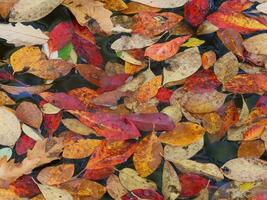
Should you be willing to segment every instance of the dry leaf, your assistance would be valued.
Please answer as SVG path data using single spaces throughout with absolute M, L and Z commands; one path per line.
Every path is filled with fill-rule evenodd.
M 157 185 L 154 182 L 144 178 L 140 177 L 136 171 L 130 168 L 125 168 L 121 170 L 120 169 L 119 178 L 120 180 L 122 185 L 128 190 L 131 191 L 133 190 L 142 188 L 143 189 L 150 189 L 155 190 L 157 189 Z
M 0 106 L 7 105 L 13 105 L 17 103 L 9 97 L 5 92 L 1 91 L 0 92 Z
M 182 117 L 182 113 L 181 108 L 179 105 L 175 105 L 171 106 L 168 106 L 164 108 L 161 112 L 161 113 L 165 113 L 166 114 L 171 118 L 174 123 L 176 123 L 180 121 L 181 121 Z
M 87 157 L 88 157 L 92 154 L 96 147 L 100 145 L 101 141 L 102 140 L 92 139 L 81 139 L 77 141 L 72 143 L 68 143 L 64 146 L 63 155 L 64 158 L 73 159 L 81 159 Z
M 216 32 L 219 28 L 208 21 L 207 20 L 205 21 L 198 27 L 197 31 L 197 35 L 203 35 L 212 33 Z
M 164 3 L 160 0 L 133 0 L 131 1 L 137 2 L 150 6 L 158 8 L 174 8 L 183 6 L 188 0 L 165 0 Z
M 14 145 L 20 136 L 21 134 L 21 129 L 20 124 L 16 116 L 9 110 L 5 107 L 1 106 L 3 107 L 0 107 L 0 131 L 1 129 L 0 138 L 0 143 L 1 145 L 12 146 Z
M 0 15 L 1 17 L 6 18 L 8 15 L 10 11 L 10 10 L 17 1 L 18 0 L 1 0 L 0 9 Z
M 16 110 L 16 115 L 21 122 L 26 124 L 37 129 L 40 128 L 40 127 L 42 123 L 43 117 L 42 113 L 38 107 L 38 106 L 30 102 L 25 101 L 21 103 L 20 103 Z
M 74 199 L 71 194 L 66 191 L 67 190 L 56 188 L 56 187 L 44 185 L 38 184 L 38 186 L 43 195 L 45 199 L 46 200 L 74 200 Z
M 173 161 L 173 162 L 178 169 L 184 173 L 194 173 L 209 177 L 210 178 L 219 181 L 224 179 L 222 172 L 221 172 L 217 166 L 211 163 L 201 163 L 194 161 L 190 160 L 186 160 L 182 159 L 184 160 L 179 160 Z
M 38 20 L 44 17 L 50 13 L 58 6 L 64 1 L 62 0 L 19 0 L 14 6 L 11 10 L 9 17 L 9 21 L 12 22 L 29 22 Z
M 32 170 L 37 167 L 50 162 L 59 158 L 59 156 L 63 149 L 63 140 L 59 138 L 51 138 L 50 140 L 46 139 L 37 141 L 33 149 L 32 150 L 28 150 L 27 157 L 20 163 L 14 163 L 14 160 L 8 161 L 4 158 L 0 160 L 0 182 L 2 186 L 7 184 L 15 180 L 24 174 L 32 173 L 31 172 Z
M 121 200 L 121 197 L 128 193 L 128 192 L 123 186 L 120 182 L 120 181 L 119 177 L 113 174 L 112 175 L 111 174 L 107 180 L 107 184 L 106 187 L 109 194 L 113 199 L 117 200 Z
M 255 158 L 237 158 L 229 161 L 224 164 L 221 169 L 226 177 L 232 180 L 243 182 L 250 182 L 266 180 L 267 178 L 267 163 L 266 161 Z
M 3 200 L 21 200 L 21 199 L 20 197 L 16 195 L 16 193 L 9 189 L 4 189 L 0 188 L 0 199 Z
M 170 68 L 166 69 L 165 67 L 163 72 L 164 78 L 164 84 L 184 79 L 192 75 L 193 74 L 200 68 L 201 64 L 201 57 L 199 51 L 197 47 L 193 47 L 195 48 L 190 48 L 180 53 L 179 53 L 171 59 L 170 59 L 166 62 L 170 64 Z
M 91 129 L 83 124 L 78 120 L 73 118 L 74 119 L 63 119 L 62 122 L 63 123 L 65 127 L 74 132 L 82 135 L 86 135 L 95 134 L 95 131 Z
M 234 78 L 238 73 L 239 68 L 239 64 L 237 59 L 235 55 L 231 52 L 229 52 L 217 60 L 217 61 L 214 65 L 214 72 L 220 82 L 225 83 Z
M 19 95 L 23 93 L 26 94 L 24 93 L 33 94 L 38 94 L 43 92 L 47 90 L 53 86 L 51 85 L 45 85 L 29 86 L 24 86 L 20 87 L 16 86 L 12 86 L 0 84 L 0 87 L 5 91 L 10 94 L 17 95 Z
M 60 164 L 62 165 L 47 167 L 45 168 L 40 171 L 37 177 L 38 181 L 43 184 L 48 185 L 56 185 L 69 181 L 72 177 L 74 173 L 74 168 L 75 170 L 74 164 Z
M 73 14 L 76 18 L 79 23 L 83 26 L 87 25 L 88 21 L 92 18 L 96 20 L 101 28 L 107 33 L 111 33 L 113 26 L 113 24 L 110 18 L 112 14 L 112 12 L 104 8 L 104 4 L 100 2 L 92 0 L 66 0 L 62 3 L 67 7 L 68 7 Z
M 266 41 L 267 35 L 267 33 L 263 33 L 251 37 L 245 40 L 244 40 L 243 44 L 246 50 L 251 53 L 256 54 L 261 54 L 266 55 L 267 53 L 266 47 L 267 45 Z
M 135 14 L 141 12 L 139 11 L 154 12 L 159 12 L 160 10 L 159 8 L 155 8 L 148 5 L 141 4 L 141 3 L 134 2 L 131 2 L 127 3 L 127 9 L 120 11 L 124 14 Z
M 133 161 L 135 168 L 140 176 L 142 177 L 146 177 L 153 173 L 159 166 L 162 160 L 163 148 L 158 138 L 155 133 L 151 133 L 148 135 L 139 142 L 135 150 L 133 157 Z
M 159 140 L 163 143 L 168 144 L 174 146 L 184 147 L 194 143 L 200 140 L 203 136 L 205 132 L 204 128 L 197 124 L 195 124 L 191 122 L 179 122 L 181 123 L 177 123 L 175 129 L 174 129 L 171 131 L 164 132 L 159 136 Z
M 172 200 L 176 200 L 177 198 L 180 194 L 181 190 L 181 186 L 178 175 L 177 174 L 175 170 L 172 166 L 168 161 L 165 161 L 163 169 L 162 180 L 162 192 L 163 194 L 165 199 Z
M 238 152 L 238 157 L 249 157 L 260 158 L 263 154 L 265 151 L 265 146 L 263 141 L 259 140 L 256 140 L 252 141 L 243 141 L 239 147 Z
M 29 25 L 27 26 L 20 23 L 16 23 L 14 27 L 12 24 L 0 24 L 0 38 L 7 40 L 7 43 L 13 44 L 16 46 L 29 45 L 46 44 L 49 38 L 39 29 L 35 29 L 31 26 Z
M 204 114 L 203 119 L 202 117 L 203 126 L 206 131 L 211 134 L 215 134 L 219 131 L 220 131 L 223 125 L 223 120 L 219 114 L 215 112 L 210 112 L 212 113 L 208 113 Z
M 98 0 L 96 1 L 100 1 L 104 3 L 105 4 L 105 8 L 106 8 L 113 11 L 119 11 L 124 10 L 128 8 L 126 4 L 123 0 Z
M 175 146 L 167 145 L 164 147 L 164 158 L 172 162 L 176 160 L 185 159 L 189 159 L 199 152 L 203 147 L 204 145 L 204 139 L 202 136 L 202 138 L 195 142 L 187 146 L 183 147 L 179 147 Z

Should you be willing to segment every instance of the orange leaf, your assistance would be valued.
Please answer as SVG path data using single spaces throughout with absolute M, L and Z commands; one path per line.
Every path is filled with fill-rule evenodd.
M 265 128 L 265 126 L 261 125 L 253 125 L 253 126 L 249 128 L 246 132 L 243 133 L 243 137 L 244 141 L 248 141 L 258 139 L 262 134 Z
M 217 59 L 216 60 L 216 55 L 214 51 L 210 50 L 211 51 L 208 51 L 202 54 L 202 64 L 203 68 L 207 70 L 208 69 L 215 64 Z
M 205 132 L 204 128 L 197 124 L 190 122 L 182 122 L 176 124 L 176 128 L 174 130 L 162 133 L 159 137 L 160 141 L 163 143 L 168 144 L 173 146 L 177 146 L 184 147 L 196 142 L 202 138 Z
M 229 12 L 222 12 L 218 11 L 213 13 L 207 17 L 208 21 L 219 28 L 224 29 L 229 29 L 227 28 L 233 29 L 236 31 L 244 34 L 253 32 L 261 30 L 267 30 L 267 26 L 254 19 L 246 17 L 246 16 L 241 13 Z
M 134 165 L 137 171 L 141 177 L 146 177 L 153 173 L 159 166 L 161 162 L 163 153 L 163 148 L 158 138 L 155 134 L 156 133 L 152 133 L 148 135 L 141 141 L 140 141 L 136 148 L 133 158 Z
M 263 141 L 259 140 L 254 140 L 256 141 L 246 141 L 242 142 L 240 146 L 239 145 L 238 153 L 238 157 L 249 157 L 260 158 L 261 156 L 265 151 L 265 146 Z
M 228 0 L 224 2 L 220 5 L 219 10 L 222 11 L 240 12 L 249 8 L 254 4 L 248 0 Z
M 158 35 L 163 32 L 171 29 L 183 19 L 183 17 L 171 12 L 156 13 L 150 12 L 144 12 L 142 11 L 133 17 L 134 23 L 132 27 L 133 33 L 135 33 L 149 37 L 152 37 Z
M 180 46 L 181 45 L 187 40 L 191 37 L 190 34 L 189 36 L 185 36 L 179 37 L 167 42 L 163 43 L 155 44 L 147 48 L 144 55 L 156 61 L 163 61 L 168 59 L 175 55 L 178 51 Z
M 120 11 L 124 14 L 135 14 L 141 12 L 158 12 L 162 9 L 152 7 L 147 5 L 142 4 L 137 2 L 130 2 L 127 4 L 128 8 L 127 9 Z
M 8 0 L 6 1 L 1 1 L 0 6 L 0 15 L 4 18 L 6 18 L 8 15 L 10 11 L 10 10 L 13 6 L 18 0 Z
M 162 75 L 161 75 L 154 77 L 154 78 L 147 82 L 139 88 L 139 89 L 135 95 L 136 95 L 136 99 L 140 102 L 146 102 L 155 96 L 156 96 L 157 93 L 159 88 L 161 87 L 162 83 Z
M 89 161 L 86 168 L 89 169 L 95 169 L 108 168 L 124 162 L 132 155 L 135 150 L 136 146 L 136 142 L 124 141 L 119 141 L 113 142 L 104 140 L 96 149 Z
M 60 164 L 62 165 L 48 167 L 43 169 L 38 175 L 37 178 L 42 184 L 51 185 L 56 185 L 69 181 L 72 177 L 73 176 L 75 167 L 74 164 Z

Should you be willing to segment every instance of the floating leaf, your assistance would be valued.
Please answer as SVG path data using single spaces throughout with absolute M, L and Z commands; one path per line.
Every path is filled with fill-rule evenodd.
M 7 43 L 14 44 L 15 46 L 30 45 L 44 44 L 48 41 L 48 37 L 39 29 L 35 29 L 31 26 L 27 26 L 20 23 L 16 23 L 14 27 L 12 24 L 0 24 L 0 38 L 7 40 Z
M 15 148 L 17 154 L 20 155 L 26 154 L 28 150 L 32 149 L 34 146 L 36 142 L 36 141 L 26 135 L 23 135 L 17 140 Z
M 149 189 L 156 190 L 157 188 L 156 184 L 154 182 L 144 178 L 140 177 L 136 171 L 130 168 L 125 168 L 121 170 L 120 169 L 119 178 L 120 180 L 122 185 L 128 190 L 131 191 L 133 190 L 142 188 L 143 189 Z
M 9 1 L 5 1 L 1 2 L 0 9 L 0 16 L 4 18 L 6 18 L 8 15 L 10 11 L 13 6 L 17 1 L 18 0 L 7 0 Z
M 27 22 L 34 21 L 40 19 L 44 17 L 50 13 L 58 6 L 64 1 L 62 0 L 33 0 L 35 1 L 27 0 L 19 0 L 14 6 L 11 10 L 9 21 L 12 22 Z
M 212 33 L 216 32 L 219 28 L 211 23 L 207 20 L 205 21 L 198 27 L 197 31 L 197 35 L 203 35 Z
M 193 47 L 195 48 L 190 48 L 180 53 L 179 53 L 171 59 L 166 62 L 170 64 L 170 68 L 164 68 L 163 74 L 164 76 L 164 84 L 172 82 L 181 80 L 190 76 L 193 74 L 200 68 L 201 64 L 201 57 L 199 51 L 197 47 Z
M 133 153 L 134 152 L 136 147 L 136 143 L 128 141 L 120 141 L 112 142 L 106 141 L 104 140 L 95 150 L 88 163 L 86 168 L 89 169 L 98 169 L 112 167 L 116 165 L 126 161 Z
M 38 184 L 38 186 L 39 188 L 46 200 L 73 200 L 73 198 L 70 193 L 69 194 L 66 190 L 57 188 L 53 186 L 50 186 Z
M 50 185 L 56 185 L 69 181 L 72 177 L 74 173 L 74 164 L 61 164 L 61 165 L 50 167 L 45 168 L 40 171 L 37 177 L 38 181 L 43 184 Z
M 251 37 L 245 40 L 244 40 L 243 44 L 246 50 L 251 53 L 256 54 L 262 54 L 266 55 L 267 53 L 266 48 L 265 48 L 267 44 L 265 43 L 266 41 L 267 35 L 266 33 L 262 33 Z
M 229 161 L 223 165 L 221 169 L 226 177 L 232 180 L 243 182 L 249 182 L 265 180 L 267 175 L 267 162 L 256 158 L 237 158 Z
M 249 157 L 260 158 L 261 156 L 265 151 L 265 146 L 263 141 L 259 140 L 256 140 L 252 141 L 246 141 L 242 142 L 238 150 L 238 157 Z
M 254 4 L 248 0 L 228 0 L 224 2 L 220 5 L 219 10 L 221 11 L 230 12 L 228 11 L 235 12 L 241 12 L 249 8 Z
M 217 61 L 215 52 L 213 51 L 208 51 L 202 54 L 202 56 L 201 61 L 202 59 L 202 64 L 203 68 L 207 70 L 208 69 L 213 66 L 216 62 Z
M 64 146 L 63 155 L 64 158 L 73 159 L 80 159 L 88 157 L 93 153 L 96 147 L 100 145 L 101 141 L 96 139 L 81 139 L 76 142 L 68 144 Z
M 127 194 L 121 197 L 121 200 L 139 200 L 140 198 L 150 200 L 162 200 L 164 199 L 160 194 L 153 190 L 149 189 L 137 189 L 135 190 L 134 190 Z
M 138 173 L 141 177 L 146 177 L 153 173 L 159 166 L 161 162 L 162 157 L 161 156 L 163 153 L 163 148 L 155 133 L 152 133 L 147 136 L 141 141 L 138 144 L 135 150 L 133 157 L 133 162 L 136 169 Z
M 180 195 L 181 190 L 181 186 L 178 175 L 177 174 L 175 170 L 172 166 L 168 161 L 165 161 L 163 169 L 162 180 L 162 192 L 164 196 L 165 199 L 174 200 Z
M 117 51 L 116 54 L 118 57 L 127 62 L 134 65 L 142 65 L 142 62 L 136 59 L 131 55 L 125 51 Z
M 214 66 L 214 72 L 219 80 L 223 83 L 225 83 L 228 81 L 232 80 L 238 73 L 239 68 L 239 64 L 237 59 L 235 55 L 231 52 L 229 52 L 222 57 L 218 59 Z
M 111 174 L 107 180 L 107 185 L 106 187 L 109 194 L 112 198 L 117 200 L 122 199 L 120 198 L 129 192 L 123 187 L 123 186 L 120 182 L 119 177 L 113 174 L 112 175 Z
M 187 146 L 183 147 L 179 147 L 175 146 L 167 145 L 164 147 L 164 158 L 172 162 L 176 160 L 183 159 L 189 159 L 199 152 L 203 147 L 204 145 L 204 138 L 202 138 L 197 141 Z
M 197 47 L 205 43 L 205 42 L 206 41 L 195 38 L 190 38 L 187 42 L 181 45 L 181 47 Z
M 12 146 L 14 145 L 20 136 L 21 132 L 21 129 L 20 124 L 16 116 L 9 110 L 5 107 L 1 106 L 3 107 L 0 107 L 0 129 L 2 130 L 0 136 L 0 143 L 1 145 Z
M 0 87 L 5 91 L 10 94 L 17 95 L 28 93 L 29 94 L 37 94 L 49 89 L 50 87 L 51 89 L 52 85 L 45 85 L 29 86 L 20 87 L 16 86 L 12 86 L 0 84 Z
M 94 133 L 94 131 L 85 125 L 80 122 L 79 120 L 75 119 L 63 119 L 62 122 L 63 123 L 65 127 L 74 132 L 82 135 L 89 135 Z
M 4 200 L 4 199 L 7 200 L 21 200 L 21 199 L 20 197 L 16 195 L 17 194 L 9 189 L 2 189 L 1 187 L 0 192 L 1 198 Z
M 175 129 L 174 129 L 171 131 L 166 132 L 162 133 L 159 137 L 160 141 L 166 144 L 168 144 L 174 146 L 184 147 L 194 143 L 202 138 L 205 132 L 203 128 L 200 125 L 189 122 L 179 122 L 181 123 L 177 123 Z
M 190 36 L 183 36 L 164 43 L 160 43 L 152 45 L 145 50 L 145 56 L 146 56 L 156 61 L 163 61 L 168 59 L 172 57 L 178 52 L 179 48 L 184 42 L 190 38 Z
M 139 11 L 154 12 L 159 12 L 160 10 L 159 8 L 151 7 L 151 6 L 136 2 L 131 2 L 127 3 L 127 9 L 120 11 L 124 14 L 135 14 L 141 12 Z
M 146 5 L 158 8 L 174 8 L 183 6 L 187 1 L 188 0 L 166 0 L 163 5 L 162 2 L 159 0 L 133 0 L 134 2 L 138 2 Z
M 1 148 L 0 151 L 0 159 L 3 159 L 1 158 L 6 157 L 7 161 L 8 160 L 12 157 L 12 149 L 8 147 L 4 147 L 6 148 Z

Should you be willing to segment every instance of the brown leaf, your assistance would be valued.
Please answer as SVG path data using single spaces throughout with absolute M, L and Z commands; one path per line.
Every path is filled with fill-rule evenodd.
M 34 94 L 38 94 L 47 90 L 53 86 L 51 85 L 45 85 L 29 86 L 20 87 L 16 86 L 12 86 L 0 84 L 0 87 L 5 91 L 10 94 L 17 95 L 19 95 L 23 93 Z
M 267 54 L 266 43 L 267 33 L 263 33 L 251 37 L 247 39 L 243 42 L 243 44 L 246 50 L 251 53 L 257 54 L 261 54 L 265 55 Z
M 121 197 L 128 193 L 128 192 L 121 183 L 118 176 L 117 176 L 113 174 L 112 175 L 111 174 L 107 180 L 107 184 L 106 188 L 110 196 L 116 200 L 122 199 L 121 198 Z
M 24 101 L 17 107 L 16 111 L 16 115 L 21 122 L 26 124 L 30 126 L 38 129 L 39 128 L 40 128 L 43 118 L 42 112 L 40 110 L 37 106 L 38 105 L 32 104 L 34 103 Z
M 6 105 L 13 105 L 17 103 L 9 97 L 5 92 L 1 91 L 0 92 L 0 104 L 1 106 Z
M 63 148 L 63 140 L 60 138 L 51 138 L 50 140 L 46 139 L 37 141 L 33 149 L 28 151 L 27 156 L 21 163 L 15 163 L 15 161 L 14 160 L 8 161 L 5 157 L 0 160 L 0 184 L 2 187 L 12 182 L 24 174 L 32 173 L 30 172 L 35 168 L 44 164 L 49 163 L 54 160 L 59 159 L 59 154 L 62 152 Z
M 0 4 L 0 16 L 3 16 L 1 17 L 6 18 L 8 15 L 10 11 L 10 10 L 13 6 L 18 0 L 2 0 Z
M 69 181 L 72 177 L 73 176 L 75 167 L 74 164 L 60 164 L 62 165 L 48 167 L 41 170 L 37 177 L 38 181 L 43 184 L 48 185 L 56 185 Z
M 238 157 L 249 157 L 260 158 L 261 156 L 265 151 L 265 146 L 263 141 L 259 140 L 256 140 L 252 141 L 243 141 L 239 147 L 238 152 Z
M 153 173 L 159 166 L 162 160 L 163 148 L 158 138 L 155 134 L 156 133 L 151 133 L 141 140 L 138 144 L 134 153 L 133 158 L 133 162 L 136 169 L 138 173 L 141 177 L 146 177 Z

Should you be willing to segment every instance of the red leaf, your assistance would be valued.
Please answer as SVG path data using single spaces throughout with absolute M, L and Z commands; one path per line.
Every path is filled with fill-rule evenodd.
M 61 109 L 70 110 L 83 110 L 83 111 L 87 110 L 86 106 L 81 102 L 80 101 L 80 100 L 75 97 L 69 95 L 65 93 L 58 93 L 44 92 L 39 95 L 44 99 L 44 100 L 52 104 Z
M 33 148 L 36 142 L 36 141 L 26 135 L 22 135 L 18 140 L 16 143 L 16 152 L 18 155 L 22 155 L 26 153 L 27 153 L 28 150 Z
M 203 70 L 196 72 L 196 73 L 185 80 L 184 89 L 188 91 L 195 92 L 203 92 L 203 93 L 207 92 L 212 91 L 221 85 L 220 81 L 218 80 L 216 76 L 212 70 Z
M 62 112 L 60 112 L 56 114 L 44 114 L 43 119 L 44 128 L 46 131 L 48 135 L 48 136 L 52 136 L 54 133 L 58 128 L 60 124 L 62 117 Z
M 138 130 L 133 123 L 126 118 L 115 114 L 105 113 L 96 113 L 94 114 L 89 112 L 79 111 L 69 111 L 69 112 L 77 117 L 83 123 L 87 126 L 95 130 L 97 134 L 98 134 L 105 137 L 110 140 L 124 140 L 141 137 L 140 136 L 140 134 Z
M 181 185 L 182 189 L 181 190 L 181 194 L 179 194 L 183 197 L 192 197 L 198 195 L 200 192 L 202 190 L 208 185 L 209 181 L 205 178 L 195 174 L 189 173 L 185 174 L 183 174 L 179 176 L 179 178 Z
M 121 197 L 121 200 L 138 200 L 142 199 L 153 200 L 164 200 L 164 199 L 160 194 L 153 190 L 149 189 L 138 189 L 131 191 L 131 193 L 129 193 Z
M 101 88 L 97 90 L 98 93 L 102 93 L 104 92 L 113 90 L 125 84 L 125 82 L 129 77 L 129 75 L 127 74 L 123 74 L 124 73 L 120 74 L 115 74 L 117 75 L 103 77 L 100 81 L 100 86 Z
M 99 180 L 106 179 L 108 177 L 112 174 L 113 174 L 113 167 L 109 168 L 105 168 L 97 169 L 86 169 L 85 173 L 84 173 L 83 177 L 90 180 Z
M 87 60 L 87 62 L 98 67 L 101 67 L 103 63 L 103 59 L 100 51 L 95 44 L 94 44 L 89 41 L 88 41 L 76 34 L 75 33 L 72 39 L 72 42 L 74 46 L 75 50 L 79 56 L 80 56 Z
M 128 160 L 129 157 L 133 154 L 136 147 L 136 143 L 131 141 L 116 141 L 114 142 L 103 140 L 101 144 L 96 148 L 89 161 L 86 168 L 89 169 L 93 170 L 107 168 L 111 168 L 118 164 L 122 163 Z
M 89 27 L 83 26 L 82 26 L 75 20 L 72 21 L 73 23 L 74 32 L 81 37 L 90 42 L 93 44 L 97 43 L 96 42 L 94 35 L 92 34 L 88 28 Z
M 230 0 L 223 2 L 219 8 L 219 11 L 226 11 L 230 12 L 228 11 L 235 12 L 242 12 L 242 11 L 247 9 L 253 5 L 253 3 L 248 0 Z
M 184 15 L 187 21 L 193 26 L 199 26 L 203 21 L 204 23 L 207 13 L 208 15 L 209 5 L 209 0 L 190 0 L 186 5 L 185 3 L 184 11 Z
M 267 93 L 266 93 L 260 97 L 256 104 L 256 107 L 267 107 Z
M 171 95 L 172 97 L 173 92 L 172 90 L 162 87 L 158 90 L 158 92 L 156 96 L 157 99 L 161 102 L 165 103 L 169 103 L 170 99 Z
M 71 40 L 73 32 L 73 24 L 70 22 L 62 22 L 58 24 L 52 29 L 52 30 L 49 34 L 49 39 L 48 43 L 50 51 L 56 51 L 62 48 Z
M 244 34 L 253 32 L 261 30 L 267 30 L 267 26 L 252 18 L 249 18 L 242 14 L 243 13 L 225 12 L 218 11 L 213 13 L 207 17 L 208 21 L 219 28 L 223 29 L 230 28 L 228 29 L 233 29 L 236 31 Z
M 14 76 L 9 73 L 5 71 L 2 71 L 1 69 L 0 74 L 0 80 L 3 81 L 10 81 L 16 79 L 13 77 Z
M 242 94 L 253 93 L 258 93 L 267 92 L 267 84 L 266 86 L 267 78 L 267 73 L 263 73 L 259 74 L 241 74 L 237 75 L 231 80 L 224 84 L 224 86 L 225 90 L 230 92 Z
M 38 187 L 34 181 L 33 181 L 32 177 L 27 175 L 23 175 L 14 182 L 10 184 L 10 189 L 16 193 L 19 197 L 24 198 L 31 198 L 41 193 Z
M 175 125 L 168 115 L 167 115 L 163 113 L 143 113 L 139 114 L 131 114 L 125 117 L 128 119 L 128 120 L 133 122 L 139 130 L 146 131 L 153 131 L 153 130 L 157 131 L 161 131 L 165 130 L 165 131 L 174 129 L 175 127 Z

